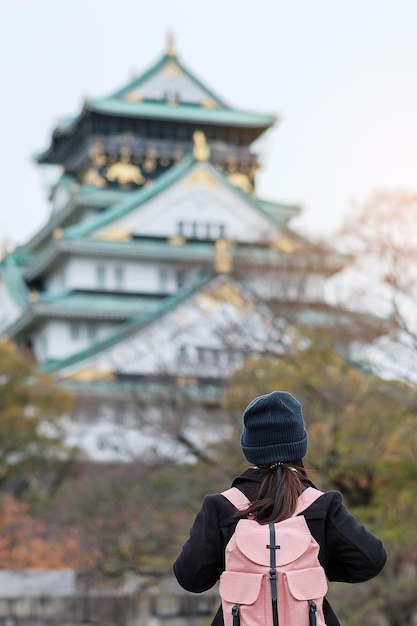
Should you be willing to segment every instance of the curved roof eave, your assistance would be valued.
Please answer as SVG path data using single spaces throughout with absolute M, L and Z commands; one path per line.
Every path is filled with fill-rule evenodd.
M 253 113 L 245 110 L 218 108 L 209 108 L 187 104 L 169 104 L 165 102 L 151 102 L 147 101 L 135 102 L 111 98 L 104 98 L 86 101 L 86 110 L 93 112 L 114 116 L 150 119 L 155 119 L 193 123 L 214 124 L 261 129 L 265 130 L 277 122 L 278 116 L 271 114 Z
M 26 310 L 29 300 L 30 292 L 25 283 L 20 272 L 15 263 L 12 254 L 6 256 L 0 265 L 0 274 L 13 300 L 20 310 Z

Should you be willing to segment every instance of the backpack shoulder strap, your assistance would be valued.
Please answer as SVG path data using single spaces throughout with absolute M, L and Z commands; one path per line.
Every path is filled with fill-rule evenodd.
M 297 504 L 294 512 L 292 516 L 296 516 L 305 510 L 319 498 L 324 494 L 320 491 L 312 487 L 308 487 L 302 492 L 298 498 Z
M 297 504 L 293 516 L 295 516 L 301 513 L 317 500 L 324 493 L 312 487 L 307 487 L 298 498 Z M 243 510 L 251 504 L 250 500 L 236 487 L 233 487 L 220 493 L 227 499 L 239 510 Z
M 251 503 L 249 499 L 236 487 L 233 487 L 220 493 L 228 500 L 239 510 L 243 510 L 247 508 Z

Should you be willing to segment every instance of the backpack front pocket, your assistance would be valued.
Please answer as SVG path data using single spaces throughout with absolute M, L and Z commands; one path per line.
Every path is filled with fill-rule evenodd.
M 284 575 L 288 588 L 292 596 L 297 600 L 305 600 L 322 598 L 326 595 L 328 588 L 326 576 L 322 567 L 314 567 L 316 568 L 301 569 L 299 570 L 287 571 Z
M 326 626 L 324 618 L 322 600 L 326 593 L 328 588 L 327 581 L 323 568 L 321 566 L 305 569 L 294 570 L 285 572 L 283 576 L 283 588 L 284 595 L 295 600 L 292 603 L 278 604 L 280 622 L 284 624 L 304 624 L 314 626 Z M 285 587 L 287 592 L 284 591 Z
M 220 585 L 219 589 L 221 597 L 228 602 L 250 605 L 256 601 L 259 595 L 264 575 L 262 574 L 256 574 L 224 571 L 220 578 Z
M 265 596 L 265 575 L 237 572 L 228 572 L 226 571 L 221 574 L 219 590 L 222 601 L 223 613 L 225 626 L 232 626 L 240 623 L 243 626 L 269 626 L 272 622 L 271 600 L 268 602 Z

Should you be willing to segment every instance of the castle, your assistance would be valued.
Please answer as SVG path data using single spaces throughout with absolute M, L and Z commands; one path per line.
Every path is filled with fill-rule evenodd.
M 42 371 L 48 372 L 69 389 L 75 398 L 74 427 L 85 443 L 92 434 L 91 425 L 104 424 L 97 449 L 118 448 L 108 435 L 115 425 L 128 426 L 140 421 L 142 449 L 165 443 L 147 438 L 147 428 L 162 418 L 156 408 L 177 402 L 177 412 L 189 412 L 181 400 L 192 401 L 191 414 L 217 406 L 222 379 L 249 354 L 273 345 L 277 311 L 284 320 L 326 322 L 337 313 L 324 299 L 325 281 L 344 266 L 343 256 L 306 240 L 291 229 L 290 220 L 300 212 L 300 207 L 258 198 L 256 191 L 256 174 L 260 162 L 252 144 L 275 123 L 275 116 L 232 108 L 183 65 L 170 41 L 168 49 L 152 67 L 106 97 L 86 100 L 76 116 L 62 119 L 54 130 L 49 147 L 37 157 L 38 164 L 59 164 L 62 173 L 50 193 L 50 219 L 30 240 L 5 255 L 0 264 L 0 332 L 33 355 Z

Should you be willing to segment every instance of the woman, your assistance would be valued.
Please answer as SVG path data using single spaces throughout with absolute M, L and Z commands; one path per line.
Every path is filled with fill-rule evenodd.
M 288 392 L 275 391 L 253 399 L 244 412 L 241 448 L 244 456 L 253 466 L 234 479 L 232 486 L 238 488 L 251 503 L 243 513 L 264 524 L 289 518 L 294 513 L 298 497 L 306 488 L 315 486 L 308 480 L 302 459 L 307 453 L 308 435 L 305 427 L 301 404 Z M 385 565 L 387 556 L 382 542 L 357 522 L 344 506 L 340 492 L 330 491 L 323 494 L 303 512 L 310 532 L 320 547 L 319 558 L 328 580 L 352 583 L 364 582 L 377 575 Z M 183 547 L 174 564 L 174 572 L 180 585 L 188 591 L 199 593 L 208 590 L 217 582 L 225 568 L 225 549 L 241 516 L 231 502 L 220 493 L 206 497 L 191 529 L 189 538 Z M 340 622 L 325 598 L 323 604 L 324 619 L 327 626 L 340 626 Z M 221 606 L 213 621 L 211 626 L 224 626 Z

